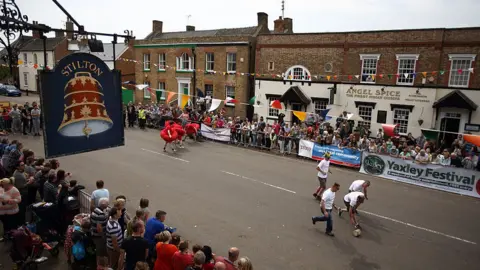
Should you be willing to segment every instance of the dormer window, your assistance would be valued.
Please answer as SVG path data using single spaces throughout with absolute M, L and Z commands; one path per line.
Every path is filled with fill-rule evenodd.
M 309 71 L 305 67 L 297 65 L 297 66 L 290 67 L 284 75 L 284 80 L 288 80 L 307 81 L 311 81 L 311 75 Z

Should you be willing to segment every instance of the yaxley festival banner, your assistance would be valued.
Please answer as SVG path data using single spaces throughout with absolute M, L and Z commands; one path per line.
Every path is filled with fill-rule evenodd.
M 202 136 L 210 139 L 218 141 L 229 142 L 230 138 L 231 132 L 229 128 L 212 128 L 204 124 L 201 124 L 201 130 Z
M 93 55 L 85 53 L 73 53 L 60 60 L 53 71 L 43 71 L 40 76 L 41 82 L 41 93 L 42 115 L 45 123 L 44 134 L 45 154 L 47 158 L 62 156 L 114 147 L 124 145 L 124 126 L 122 112 L 122 95 L 120 75 L 120 71 L 111 71 L 104 61 Z
M 366 174 L 375 175 L 389 179 L 434 189 L 475 197 L 480 198 L 480 182 L 478 179 L 480 175 L 477 171 L 431 164 L 425 165 L 416 164 L 411 160 L 405 160 L 388 156 L 370 154 L 364 153 L 362 164 L 360 172 Z
M 334 164 L 352 167 L 361 167 L 361 158 L 362 154 L 360 151 L 346 148 L 341 149 L 335 146 L 328 145 L 322 146 L 320 144 L 310 141 L 304 140 L 300 140 L 299 147 L 299 155 L 305 157 L 317 160 L 322 160 L 326 151 L 331 154 L 330 162 Z

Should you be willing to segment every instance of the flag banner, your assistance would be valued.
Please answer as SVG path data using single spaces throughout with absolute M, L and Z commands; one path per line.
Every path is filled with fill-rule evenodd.
M 186 104 L 187 105 L 189 101 L 189 96 L 187 95 L 182 95 L 180 108 L 183 108 L 181 109 L 185 108 Z
M 166 104 L 168 104 L 172 101 L 173 97 L 177 94 L 175 92 L 168 92 L 167 98 L 166 100 Z
M 299 120 L 303 122 L 303 120 L 304 122 L 307 116 L 307 113 L 305 112 L 297 111 L 293 111 L 293 113 Z
M 116 71 L 111 71 L 104 61 L 93 55 L 86 53 L 75 53 L 66 56 L 60 60 L 53 71 L 41 71 L 41 84 L 40 99 L 42 106 L 42 115 L 45 127 L 43 131 L 44 136 L 45 158 L 51 158 L 115 147 L 125 145 L 122 107 L 122 94 L 120 73 Z M 70 68 L 75 65 L 75 69 Z
M 230 128 L 212 128 L 204 124 L 201 124 L 201 134 L 202 136 L 216 141 L 229 142 L 230 140 L 231 132 Z
M 299 145 L 299 156 L 310 158 L 316 160 L 322 160 L 326 152 L 331 154 L 330 162 L 333 164 L 351 167 L 360 168 L 361 164 L 361 160 L 362 152 L 357 150 L 346 148 L 341 149 L 335 146 L 330 145 L 326 145 L 322 146 L 320 144 L 310 141 L 304 140 L 300 140 Z
M 435 130 L 425 129 L 421 129 L 421 131 L 426 140 L 436 141 L 438 140 L 439 132 L 440 131 Z
M 360 169 L 361 173 L 377 176 L 392 180 L 415 185 L 449 192 L 473 197 L 480 198 L 480 181 L 477 180 L 480 176 L 480 172 L 473 170 L 468 170 L 460 168 L 430 164 L 426 165 L 417 164 L 410 160 L 405 160 L 383 155 L 370 154 L 365 152 L 363 156 L 362 165 Z
M 223 100 L 217 99 L 212 99 L 211 101 L 211 105 L 208 111 L 211 112 L 217 109 L 220 105 L 222 101 Z

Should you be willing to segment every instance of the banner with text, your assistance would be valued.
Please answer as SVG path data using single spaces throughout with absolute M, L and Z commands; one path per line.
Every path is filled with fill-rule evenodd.
M 229 142 L 230 138 L 231 132 L 229 128 L 212 128 L 204 124 L 201 124 L 201 135 L 206 138 L 218 141 Z
M 370 154 L 364 153 L 360 172 L 366 174 L 374 175 L 397 181 L 449 192 L 480 198 L 480 182 L 478 179 L 480 175 L 479 171 L 467 170 L 462 168 L 448 167 L 430 164 L 426 165 L 417 164 L 410 160 L 405 160 L 388 156 Z
M 313 159 L 318 160 L 322 160 L 326 151 L 331 154 L 330 162 L 334 164 L 352 167 L 357 167 L 357 168 L 361 166 L 361 158 L 362 154 L 360 151 L 346 148 L 341 149 L 335 146 L 327 145 L 321 146 L 320 144 L 310 141 L 300 140 L 299 148 L 299 156 L 307 157 Z

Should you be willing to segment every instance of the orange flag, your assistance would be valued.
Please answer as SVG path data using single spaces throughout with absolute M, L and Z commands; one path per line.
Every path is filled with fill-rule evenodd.
M 181 106 L 180 106 L 182 109 L 187 105 L 189 100 L 189 96 L 187 95 L 182 95 L 181 104 Z
M 330 81 L 331 76 L 329 75 L 326 76 L 328 81 Z
M 169 104 L 170 102 L 176 94 L 175 92 L 168 92 L 167 98 L 166 100 L 166 104 Z
M 423 77 L 425 77 L 426 79 L 427 73 L 428 72 L 422 72 Z
M 306 118 L 307 114 L 306 112 L 297 111 L 293 111 L 293 113 L 299 120 L 303 122 Z
M 480 146 L 480 136 L 478 135 L 463 134 L 463 137 L 464 141 L 468 142 L 476 146 Z

